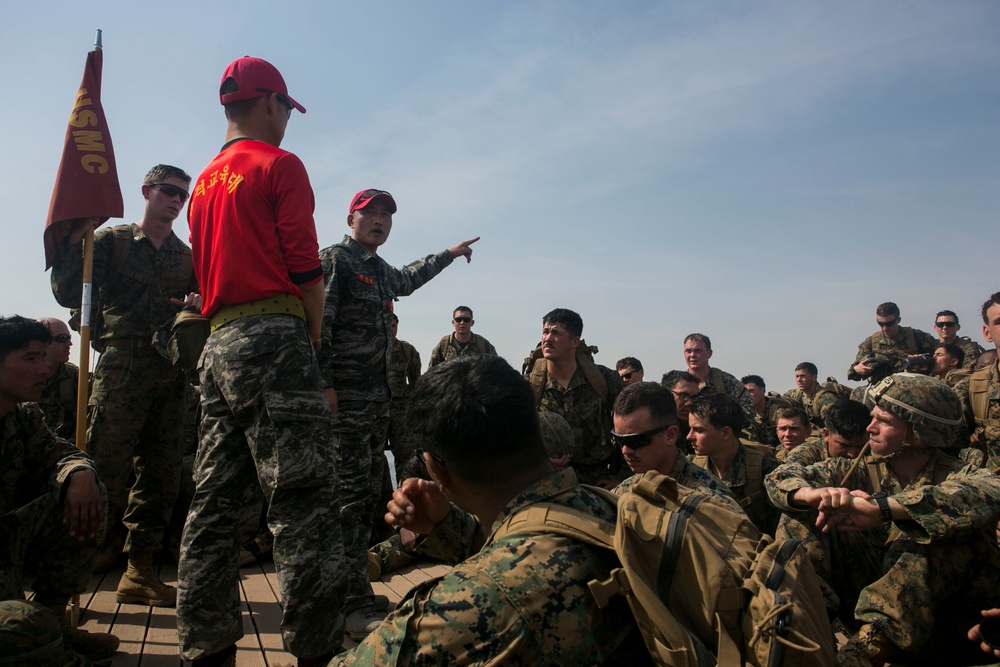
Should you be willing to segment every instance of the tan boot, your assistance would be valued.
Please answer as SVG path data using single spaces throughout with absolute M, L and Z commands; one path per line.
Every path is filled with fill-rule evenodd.
M 117 592 L 117 603 L 124 603 L 141 604 L 158 607 L 176 607 L 176 589 L 163 583 L 158 577 L 154 571 L 151 552 L 129 553 L 128 566 L 118 585 Z
M 112 656 L 117 650 L 120 644 L 119 638 L 109 633 L 90 632 L 70 626 L 66 621 L 66 608 L 70 598 L 63 596 L 51 596 L 37 595 L 35 601 L 44 606 L 50 608 L 59 620 L 63 635 L 63 647 L 93 661 L 101 660 Z

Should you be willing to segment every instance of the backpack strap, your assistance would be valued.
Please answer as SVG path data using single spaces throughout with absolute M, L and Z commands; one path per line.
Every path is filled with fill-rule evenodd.
M 602 409 L 608 409 L 608 383 L 597 367 L 592 358 L 589 354 L 582 355 L 577 353 L 577 363 L 582 369 L 588 381 L 600 399 Z
M 994 367 L 987 366 L 974 372 L 969 378 L 968 385 L 968 393 L 969 405 L 972 411 L 975 423 L 977 427 L 997 426 L 1000 420 L 987 419 L 988 405 L 989 386 L 991 381 Z
M 717 393 L 727 393 L 723 374 L 722 370 L 714 367 L 710 369 L 710 375 L 713 387 Z
M 547 362 L 543 357 L 535 360 L 528 377 L 528 381 L 534 392 L 536 405 L 540 402 L 542 394 L 547 378 Z
M 744 445 L 746 473 L 745 471 L 746 484 L 744 488 L 745 498 L 744 503 L 747 510 L 753 507 L 761 510 L 761 514 L 758 518 L 762 520 L 766 517 L 766 507 L 758 507 L 764 502 L 763 481 L 763 465 L 764 453 Z
M 907 349 L 911 354 L 915 354 L 919 352 L 919 349 L 916 340 L 913 328 L 907 326 L 906 331 L 906 345 Z
M 403 353 L 404 363 L 404 374 L 406 373 L 406 369 L 408 369 L 412 358 L 412 353 L 409 345 L 402 341 L 400 345 L 402 349 Z
M 473 338 L 476 344 L 476 348 L 481 355 L 486 353 L 486 344 L 485 339 L 477 334 L 473 334 Z
M 435 356 L 443 361 L 445 357 L 447 350 L 448 345 L 450 341 L 451 335 L 449 335 L 442 337 L 437 346 L 435 351 L 437 355 L 432 355 L 432 359 Z
M 873 457 L 868 457 L 866 464 L 869 475 L 870 482 L 875 493 L 881 492 L 883 489 L 881 480 L 886 473 L 886 466 L 884 460 L 878 459 L 878 460 Z

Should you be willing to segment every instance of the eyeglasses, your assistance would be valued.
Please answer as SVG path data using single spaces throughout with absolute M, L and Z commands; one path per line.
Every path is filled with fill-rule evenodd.
M 472 318 L 463 316 L 464 317 L 457 317 L 453 318 L 454 322 L 459 323 L 467 324 L 472 322 Z
M 881 321 L 877 320 L 877 325 L 881 328 L 888 328 L 893 326 L 898 323 L 899 319 L 898 318 L 890 321 Z
M 59 334 L 52 336 L 52 340 L 57 343 L 65 343 L 71 339 L 71 334 Z
M 189 195 L 189 191 L 168 183 L 158 182 L 149 184 L 150 187 L 155 186 L 159 188 L 160 192 L 169 198 L 178 197 L 182 203 L 188 199 Z
M 683 402 L 693 401 L 697 395 L 693 395 L 685 392 L 679 392 L 672 390 L 670 391 Z
M 623 380 L 629 380 L 635 372 L 636 371 L 630 371 L 625 373 L 621 373 L 620 376 Z
M 282 103 L 286 108 L 286 117 L 289 118 L 294 107 L 285 95 L 276 92 L 268 89 L 261 88 L 257 88 L 257 92 L 262 92 L 270 94 L 275 94 L 278 101 Z
M 953 321 L 944 321 L 940 322 L 935 322 L 935 326 L 939 328 L 951 328 L 957 326 L 957 322 Z
M 624 447 L 634 450 L 650 445 L 653 437 L 667 430 L 676 424 L 671 423 L 654 429 L 642 432 L 630 434 L 619 434 L 613 431 L 610 433 L 612 444 L 619 448 Z
M 417 449 L 416 452 L 419 459 L 424 463 L 423 454 L 427 453 L 434 461 L 440 465 L 446 465 L 445 461 L 441 457 L 435 453 L 429 450 L 425 449 Z

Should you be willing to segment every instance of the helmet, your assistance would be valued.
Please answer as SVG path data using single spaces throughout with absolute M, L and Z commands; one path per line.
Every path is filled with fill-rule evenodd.
M 70 662 L 63 647 L 63 636 L 59 621 L 52 610 L 36 602 L 17 599 L 0 601 L 0 664 L 18 666 L 62 667 Z
M 961 401 L 953 389 L 937 378 L 916 373 L 897 373 L 887 377 L 869 389 L 864 402 L 869 407 L 878 406 L 904 419 L 909 423 L 920 442 L 928 446 L 943 448 L 963 448 L 970 444 Z
M 540 422 L 542 439 L 547 452 L 550 458 L 560 458 L 565 455 L 572 453 L 574 446 L 574 437 L 569 423 L 560 415 L 553 412 L 543 411 L 538 413 Z

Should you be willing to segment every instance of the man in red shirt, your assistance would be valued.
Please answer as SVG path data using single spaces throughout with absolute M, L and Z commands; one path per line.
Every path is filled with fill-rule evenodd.
M 181 657 L 198 665 L 232 665 L 236 642 L 243 634 L 237 585 L 238 519 L 245 495 L 258 483 L 269 504 L 267 522 L 274 536 L 274 557 L 283 604 L 282 635 L 286 647 L 302 665 L 323 664 L 342 644 L 344 616 L 343 546 L 340 534 L 334 447 L 334 413 L 326 400 L 314 349 L 319 346 L 324 290 L 313 213 L 313 195 L 304 166 L 296 156 L 279 148 L 293 109 L 306 110 L 288 95 L 282 75 L 268 62 L 247 56 L 232 62 L 224 73 L 219 94 L 229 123 L 225 145 L 196 181 L 188 214 L 195 272 L 203 295 L 203 315 L 210 318 L 212 331 L 201 358 L 202 421 L 195 470 L 196 489 L 182 538 L 177 617 Z

